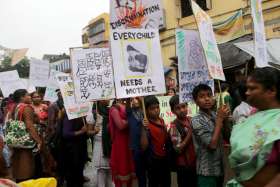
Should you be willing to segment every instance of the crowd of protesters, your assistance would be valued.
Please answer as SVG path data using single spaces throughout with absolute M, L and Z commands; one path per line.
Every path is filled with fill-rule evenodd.
M 227 84 L 221 84 L 221 91 L 212 90 L 209 86 L 202 84 L 195 87 L 192 92 L 193 98 L 200 111 L 193 117 L 188 116 L 188 104 L 179 102 L 179 96 L 170 91 L 169 95 L 173 95 L 169 102 L 171 110 L 176 117 L 169 128 L 160 116 L 159 101 L 156 96 L 151 96 L 95 102 L 90 113 L 85 117 L 69 120 L 65 110 L 61 93 L 57 90 L 58 100 L 53 103 L 43 102 L 41 94 L 35 92 L 30 94 L 25 90 L 16 90 L 13 95 L 2 100 L 0 115 L 0 174 L 0 178 L 10 179 L 17 183 L 31 179 L 46 177 L 56 177 L 59 186 L 76 187 L 82 187 L 88 180 L 84 175 L 85 164 L 89 161 L 93 161 L 94 185 L 100 187 L 131 187 L 135 186 L 144 187 L 171 187 L 171 172 L 177 172 L 177 183 L 179 187 L 193 186 L 206 187 L 239 186 L 252 187 L 265 186 L 269 187 L 280 186 L 280 143 L 280 71 L 273 68 L 257 68 L 246 78 L 237 82 L 232 88 Z M 5 142 L 5 126 L 11 120 L 19 120 L 25 123 L 28 132 L 36 144 L 33 148 L 10 148 Z M 229 182 L 224 180 L 225 175 L 224 150 L 225 144 L 230 144 L 231 152 L 228 159 L 235 175 Z M 93 155 L 88 155 L 88 148 L 87 143 L 89 139 L 93 141 Z

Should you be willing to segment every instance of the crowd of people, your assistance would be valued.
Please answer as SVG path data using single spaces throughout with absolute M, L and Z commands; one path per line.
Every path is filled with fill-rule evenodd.
M 12 96 L 2 100 L 1 108 L 0 129 L 0 151 L 0 178 L 11 179 L 17 183 L 30 179 L 46 177 L 56 177 L 59 186 L 76 187 L 82 187 L 87 180 L 84 174 L 85 165 L 89 161 L 93 161 L 94 185 L 100 187 L 131 187 L 135 186 L 144 187 L 171 187 L 171 172 L 177 172 L 177 183 L 179 187 L 221 187 L 225 185 L 229 187 L 257 187 L 261 186 L 272 187 L 280 186 L 280 88 L 280 71 L 270 67 L 256 69 L 244 80 L 235 85 L 233 90 L 239 97 L 238 101 L 233 94 L 229 92 L 229 85 L 225 84 L 221 86 L 221 92 L 213 90 L 209 86 L 202 84 L 195 87 L 192 92 L 193 98 L 200 111 L 193 117 L 188 116 L 188 104 L 179 102 L 179 95 L 173 94 L 169 102 L 171 110 L 176 117 L 168 129 L 160 115 L 159 101 L 156 96 L 140 97 L 110 101 L 98 101 L 93 104 L 92 111 L 85 117 L 69 120 L 66 114 L 61 93 L 57 90 L 58 101 L 52 103 L 45 103 L 39 93 L 35 92 L 30 94 L 25 90 L 16 90 Z M 23 122 L 28 133 L 35 143 L 32 148 L 25 148 L 9 147 L 5 141 L 6 127 L 14 120 Z M 225 181 L 224 158 L 224 148 L 226 144 L 230 144 L 231 152 L 228 158 L 231 167 L 234 173 L 232 180 Z M 88 140 L 92 140 L 93 150 L 93 155 L 88 155 Z

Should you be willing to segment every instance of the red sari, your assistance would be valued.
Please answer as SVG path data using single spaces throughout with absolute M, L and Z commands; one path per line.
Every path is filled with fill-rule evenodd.
M 111 153 L 110 164 L 112 172 L 112 177 L 116 187 L 126 186 L 128 187 L 132 186 L 136 179 L 132 154 L 132 152 L 129 148 L 129 131 L 126 119 L 125 105 L 121 105 L 120 107 L 111 107 L 109 114 L 109 123 L 110 133 L 112 141 L 112 148 Z

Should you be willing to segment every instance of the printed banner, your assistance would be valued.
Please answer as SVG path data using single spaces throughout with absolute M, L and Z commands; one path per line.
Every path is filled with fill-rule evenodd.
M 210 86 L 214 91 L 214 80 L 210 78 L 205 57 L 199 36 L 198 31 L 177 29 L 176 32 L 176 41 L 178 61 L 179 84 L 180 102 L 188 102 L 193 100 L 192 96 L 192 92 L 195 87 L 200 84 L 206 84 Z
M 18 80 L 20 79 L 19 76 L 19 75 L 17 71 L 18 70 L 14 70 L 10 71 L 0 72 L 0 81 L 7 81 L 5 80 L 9 81 Z
M 239 10 L 233 15 L 229 18 L 221 22 L 217 23 L 216 22 L 213 26 L 216 39 L 218 44 L 226 43 L 227 42 L 241 37 L 245 35 L 246 34 L 245 30 L 243 17 L 242 12 L 242 10 Z
M 75 88 L 75 94 L 77 101 L 83 101 L 81 102 L 96 100 L 106 100 L 110 99 L 115 98 L 115 93 L 112 62 L 111 54 L 109 48 L 92 48 L 88 49 L 78 48 L 71 48 L 70 52 L 72 67 L 74 84 Z
M 213 79 L 224 80 L 225 80 L 220 53 L 219 52 L 213 29 L 211 18 L 192 0 L 192 9 L 197 23 L 201 41 L 206 59 L 207 61 L 208 68 L 210 75 Z
M 164 75 L 164 71 L 162 61 L 161 50 L 158 30 L 152 29 L 144 30 L 146 29 L 130 29 L 128 30 L 115 30 L 111 32 L 111 46 L 113 59 L 114 73 L 116 92 L 117 98 L 126 98 L 140 96 L 153 95 L 162 94 L 166 92 Z
M 110 5 L 110 25 L 113 31 L 115 29 L 139 28 L 151 29 L 152 28 L 156 29 L 164 27 L 163 26 L 163 13 L 160 0 L 136 0 L 132 1 L 122 0 L 111 0 Z
M 49 75 L 49 62 L 44 60 L 32 59 L 31 58 L 30 65 L 30 72 L 29 76 L 30 82 L 31 84 L 37 87 L 46 87 L 48 83 Z
M 256 66 L 259 67 L 264 67 L 268 66 L 268 61 L 266 45 L 266 40 L 264 24 L 263 16 L 262 11 L 262 0 L 251 0 L 251 9 L 254 26 L 254 38 L 255 46 L 254 44 L 255 52 L 255 58 Z
M 22 80 L 18 79 L 19 80 L 10 80 L 0 81 L 0 86 L 2 93 L 4 97 L 9 97 L 9 95 L 14 93 L 16 90 L 21 89 L 27 89 L 26 86 Z
M 68 74 L 64 75 L 58 74 L 56 77 L 63 98 L 64 104 L 68 118 L 69 120 L 81 117 L 87 116 L 88 112 L 92 111 L 91 110 L 91 106 L 90 103 L 76 103 L 74 93 L 74 84 L 72 79 L 70 75 Z

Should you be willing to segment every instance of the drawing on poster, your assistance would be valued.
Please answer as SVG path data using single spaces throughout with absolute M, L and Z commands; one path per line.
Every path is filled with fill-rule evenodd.
M 205 64 L 202 62 L 206 61 L 204 59 L 203 51 L 201 47 L 201 44 L 199 40 L 191 39 L 190 40 L 188 48 L 190 49 L 189 59 L 188 63 L 189 67 L 190 70 L 197 69 L 203 69 L 205 68 Z
M 111 4 L 110 17 L 111 22 L 110 24 L 112 29 L 129 28 L 134 28 L 157 29 L 163 27 L 163 16 L 161 4 L 160 0 L 111 0 L 110 6 Z
M 147 42 L 145 41 L 137 41 L 133 42 L 128 42 L 124 44 L 125 49 L 124 50 L 123 49 L 125 61 L 124 59 L 127 75 L 128 77 L 139 76 L 143 76 L 147 73 L 149 72 L 149 46 Z
M 192 100 L 192 92 L 195 86 L 199 84 L 206 84 L 213 88 L 214 86 L 214 81 L 209 76 L 209 72 L 206 65 L 206 61 L 203 50 L 200 40 L 198 32 L 191 30 L 185 30 L 177 29 L 176 32 L 176 42 L 178 54 L 178 65 L 179 77 L 180 99 L 181 102 L 188 102 Z
M 127 30 L 124 29 L 120 30 L 114 30 L 111 34 L 111 45 L 113 61 L 114 71 L 114 77 L 115 81 L 116 93 L 117 98 L 124 98 L 140 96 L 153 95 L 165 93 L 165 86 L 163 66 L 161 55 L 161 51 L 159 38 L 159 34 L 158 30 L 154 29 L 131 29 Z
M 132 46 L 133 45 L 128 45 L 127 48 L 128 58 L 128 62 L 129 70 L 133 72 L 137 72 L 146 73 L 147 71 L 148 63 L 148 59 L 147 55 L 143 54 Z

